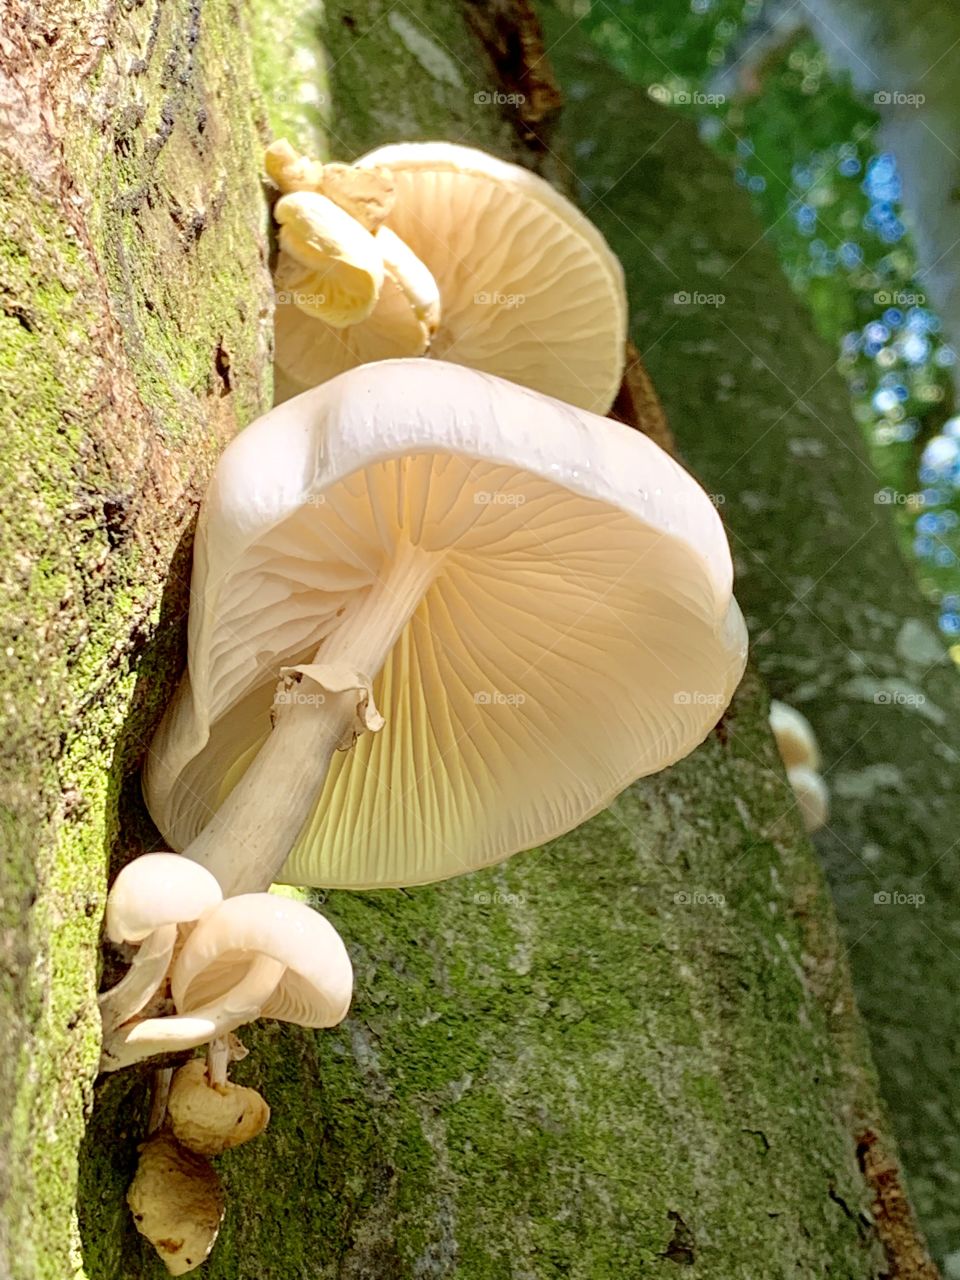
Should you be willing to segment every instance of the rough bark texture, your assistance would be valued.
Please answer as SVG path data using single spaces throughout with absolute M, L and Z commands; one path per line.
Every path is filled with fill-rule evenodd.
M 928 1277 L 903 1201 L 829 901 L 812 852 L 785 806 L 785 787 L 765 725 L 765 694 L 751 675 L 717 732 L 677 769 L 630 789 L 609 811 L 569 837 L 490 872 L 411 892 L 330 896 L 325 907 L 355 955 L 358 997 L 342 1029 L 320 1035 L 267 1024 L 245 1036 L 252 1053 L 235 1075 L 265 1092 L 274 1111 L 267 1134 L 219 1161 L 228 1188 L 228 1219 L 205 1275 L 240 1280 L 464 1277 L 468 1280 L 688 1275 L 692 1279 Z M 501 117 L 471 15 L 443 2 L 330 4 L 322 34 L 330 61 L 329 84 L 318 85 L 310 14 L 237 10 L 223 0 L 114 11 L 77 3 L 77 13 L 33 11 L 30 45 L 47 49 L 42 76 L 31 49 L 8 51 L 2 193 L 15 212 L 2 275 L 4 569 L 14 595 L 4 729 L 2 1087 L 15 1119 L 3 1136 L 4 1208 L 0 1272 L 17 1280 L 128 1280 L 165 1274 L 134 1230 L 123 1201 L 146 1116 L 146 1073 L 130 1072 L 91 1085 L 96 1053 L 97 938 L 108 867 L 153 842 L 133 773 L 181 658 L 189 521 L 218 444 L 261 403 L 265 276 L 253 61 L 265 87 L 272 127 L 305 130 L 318 105 L 331 107 L 330 146 L 340 159 L 392 138 L 448 136 L 521 157 L 527 124 Z M 678 351 L 676 368 L 693 384 L 697 354 Z M 794 316 L 774 264 L 765 285 Z M 563 170 L 541 145 L 530 153 L 555 174 Z M 715 175 L 710 199 L 731 194 Z
M 831 876 L 851 957 L 858 994 L 920 1218 L 940 1255 L 960 1248 L 960 1091 L 956 1066 L 956 1011 L 960 1002 L 960 897 L 958 893 L 957 764 L 960 757 L 960 685 L 894 537 L 890 513 L 851 416 L 833 351 L 815 337 L 802 304 L 777 286 L 774 254 L 755 224 L 745 194 L 731 187 L 726 167 L 697 142 L 693 127 L 626 85 L 563 33 L 570 23 L 556 19 L 551 55 L 569 97 L 563 124 L 577 154 L 581 201 L 625 262 L 631 283 L 634 339 L 659 391 L 681 450 L 719 502 L 732 537 L 738 571 L 738 595 L 750 622 L 753 656 L 775 695 L 803 709 L 819 734 L 834 805 L 831 822 L 817 840 Z M 610 120 L 630 120 L 630 131 L 610 127 Z

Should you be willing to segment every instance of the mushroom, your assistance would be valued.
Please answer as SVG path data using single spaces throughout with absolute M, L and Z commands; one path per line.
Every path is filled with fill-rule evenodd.
M 183 1275 L 199 1267 L 209 1255 L 217 1239 L 225 1208 L 223 1190 L 215 1171 L 207 1160 L 185 1149 L 170 1134 L 163 1132 L 142 1144 L 136 1174 L 126 1196 L 138 1231 L 151 1242 L 171 1275 Z
M 811 834 L 824 826 L 829 818 L 829 793 L 825 781 L 819 773 L 807 766 L 799 765 L 787 770 L 787 779 L 794 794 L 806 831 Z
M 731 557 L 716 509 L 692 477 L 646 436 L 496 377 L 443 362 L 399 361 L 360 367 L 275 409 L 234 439 L 219 462 L 200 517 L 193 572 L 188 671 L 147 755 L 144 787 L 150 811 L 172 846 L 211 869 L 228 896 L 276 881 L 357 888 L 426 883 L 485 866 L 558 835 L 599 811 L 630 782 L 682 758 L 704 738 L 729 702 L 744 667 L 747 637 L 732 591 Z
M 282 252 L 276 275 L 276 283 L 281 290 L 289 291 L 297 309 L 338 329 L 361 322 L 369 316 L 378 301 L 384 278 L 383 257 L 373 235 L 324 195 L 306 191 L 282 197 L 274 207 L 274 215 L 279 225 L 279 242 Z
M 104 1032 L 108 1033 L 141 1011 L 153 997 L 165 978 L 177 941 L 178 925 L 193 922 L 205 911 L 223 899 L 220 888 L 213 875 L 201 866 L 172 853 L 155 853 L 141 856 L 128 863 L 119 873 L 108 895 L 105 917 L 106 936 L 114 943 L 139 944 L 127 974 L 111 989 L 99 996 L 99 1005 Z
M 362 361 L 425 354 L 490 372 L 601 414 L 613 404 L 624 369 L 627 313 L 623 271 L 601 233 L 573 204 L 537 175 L 473 148 L 442 142 L 394 144 L 362 156 L 351 169 L 357 182 L 388 172 L 393 183 L 382 229 L 393 232 L 439 288 L 439 324 L 426 346 L 417 349 L 400 335 L 385 298 L 365 322 L 336 332 L 292 303 L 281 301 L 276 309 L 276 360 L 286 395 L 320 383 Z M 294 189 L 298 181 L 313 181 L 340 203 L 345 198 L 323 184 L 324 166 L 298 158 L 287 143 L 281 145 L 285 161 L 274 166 L 282 190 Z M 337 167 L 341 193 L 347 185 L 342 166 Z
M 815 734 L 808 720 L 798 710 L 783 702 L 774 699 L 770 701 L 769 720 L 781 757 L 786 768 L 802 765 L 815 770 L 820 767 L 820 754 Z
M 200 1058 L 194 1058 L 178 1070 L 173 1077 L 167 1102 L 167 1112 L 173 1134 L 181 1144 L 193 1152 L 206 1156 L 213 1156 L 251 1140 L 264 1131 L 270 1119 L 270 1107 L 256 1090 L 230 1082 L 215 1083 L 211 1081 L 206 1064 Z
M 263 1015 L 313 1028 L 332 1027 L 345 1018 L 352 994 L 352 966 L 340 936 L 324 917 L 299 901 L 260 892 L 230 898 L 205 913 L 188 936 L 171 969 L 171 989 L 177 1015 L 128 1022 L 104 1039 L 101 1070 L 116 1070 L 157 1054 L 194 1048 L 218 1038 Z
M 819 772 L 821 757 L 816 737 L 808 720 L 795 708 L 777 700 L 771 700 L 769 720 L 786 773 L 787 779 L 795 796 L 807 833 L 813 833 L 826 824 L 829 816 L 829 792 L 825 782 Z

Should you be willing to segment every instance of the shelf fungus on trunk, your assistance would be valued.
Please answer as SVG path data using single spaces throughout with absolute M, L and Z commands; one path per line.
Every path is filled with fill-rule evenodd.
M 151 746 L 143 780 L 149 809 L 170 845 L 213 872 L 227 896 L 261 891 L 273 881 L 354 888 L 424 884 L 485 866 L 559 835 L 597 812 L 631 781 L 675 762 L 703 740 L 726 706 L 743 674 L 746 634 L 733 594 L 730 551 L 714 506 L 693 478 L 644 435 L 497 377 L 444 362 L 404 360 L 359 367 L 278 407 L 234 439 L 219 463 L 201 513 L 194 560 L 187 673 Z M 201 921 L 183 950 L 188 956 L 204 926 Z
M 284 193 L 319 192 L 355 216 L 382 246 L 394 289 L 384 288 L 376 309 L 350 325 L 335 329 L 320 315 L 298 305 L 287 287 L 289 265 L 282 252 L 277 266 L 276 355 L 280 400 L 367 361 L 425 355 L 489 372 L 591 411 L 604 414 L 614 401 L 624 370 L 627 308 L 622 268 L 600 232 L 574 205 L 539 176 L 479 150 L 445 142 L 399 143 L 377 149 L 349 165 L 324 165 L 299 155 L 283 140 L 269 147 L 265 164 L 271 181 Z M 277 202 L 278 216 L 290 194 Z

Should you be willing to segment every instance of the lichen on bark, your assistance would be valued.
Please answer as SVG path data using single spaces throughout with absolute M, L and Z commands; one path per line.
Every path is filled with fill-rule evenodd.
M 876 1192 L 856 1148 L 865 1130 L 896 1175 L 828 897 L 798 822 L 783 818 L 783 783 L 766 726 L 766 695 L 751 675 L 717 733 L 676 769 L 629 789 L 608 811 L 572 835 L 492 871 L 417 891 L 330 895 L 319 901 L 350 945 L 357 969 L 356 1005 L 342 1029 L 318 1034 L 266 1023 L 244 1034 L 252 1053 L 235 1075 L 266 1095 L 274 1114 L 267 1134 L 218 1161 L 228 1190 L 228 1217 L 205 1274 L 237 1280 L 339 1277 L 606 1278 L 615 1273 L 705 1277 L 901 1275 L 871 1212 Z M 460 8 L 435 1 L 330 3 L 323 21 L 260 1 L 240 11 L 219 1 L 199 11 L 181 3 L 85 22 L 81 42 L 104 35 L 85 65 L 42 91 L 64 112 L 61 134 L 38 147 L 59 160 L 42 244 L 73 246 L 65 228 L 82 219 L 75 278 L 12 245 L 16 306 L 43 286 L 66 295 L 39 333 L 53 388 L 36 406 L 33 442 L 13 410 L 32 403 L 16 378 L 7 381 L 13 435 L 58 478 L 39 524 L 6 528 L 7 551 L 34 555 L 82 593 L 87 632 L 71 632 L 55 590 L 31 592 L 31 635 L 43 628 L 44 649 L 21 655 L 19 670 L 42 674 L 37 708 L 14 674 L 4 779 L 15 899 L 4 893 L 10 1000 L 26 1053 L 2 1045 L 3 1081 L 25 1120 L 9 1145 L 18 1162 L 5 1243 L 14 1280 L 122 1280 L 164 1273 L 132 1226 L 123 1201 L 145 1125 L 146 1071 L 102 1079 L 75 1164 L 94 1062 L 97 935 L 108 865 L 156 841 L 135 789 L 137 755 L 181 662 L 189 524 L 203 479 L 221 442 L 263 402 L 266 282 L 258 128 L 324 130 L 337 159 L 399 137 L 449 136 L 562 173 L 548 150 L 526 151 L 525 125 L 497 111 L 487 60 Z M 79 487 L 93 504 L 76 536 L 62 536 Z M 319 94 L 302 88 L 321 42 L 330 64 Z M 205 154 L 198 136 L 200 105 L 224 153 Z M 104 114 L 86 115 L 70 96 L 96 88 Z M 116 161 L 119 119 L 130 120 L 132 152 Z M 65 455 L 44 446 L 65 422 L 72 433 Z M 129 116 L 130 75 L 146 77 L 135 113 Z M 300 64 L 279 54 L 304 40 L 313 51 Z M 147 52 L 147 71 L 130 72 L 129 58 Z M 52 911 L 64 916 L 51 938 L 42 931 Z M 60 366 L 77 330 L 75 366 Z M 18 160 L 3 177 L 17 191 Z

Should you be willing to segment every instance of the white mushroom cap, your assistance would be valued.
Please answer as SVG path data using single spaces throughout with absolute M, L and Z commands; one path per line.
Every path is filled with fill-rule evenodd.
M 745 663 L 746 635 L 733 595 L 728 544 L 714 506 L 692 477 L 643 434 L 502 380 L 443 362 L 399 361 L 361 367 L 275 409 L 234 439 L 218 465 L 200 519 L 195 555 L 187 675 L 151 747 L 144 789 L 153 818 L 175 847 L 185 848 L 211 821 L 271 733 L 271 711 L 279 668 L 327 661 L 327 649 L 344 650 L 374 681 L 374 698 L 387 724 L 339 755 L 310 797 L 307 821 L 281 877 L 292 882 L 359 887 L 429 882 L 489 864 L 565 832 L 605 806 L 626 784 L 682 758 L 705 737 L 731 698 Z M 290 801 L 284 786 L 254 802 L 274 819 Z M 322 715 L 327 693 L 302 682 L 298 694 Z M 238 859 L 247 833 L 236 831 Z
M 445 142 L 387 145 L 358 159 L 357 168 L 387 169 L 394 180 L 393 200 L 385 223 L 426 266 L 439 286 L 442 316 L 428 354 L 492 373 L 595 412 L 606 413 L 615 398 L 624 368 L 627 310 L 622 268 L 598 229 L 568 200 L 537 175 L 478 150 Z M 362 360 L 382 359 L 370 343 L 352 353 L 349 345 L 366 341 L 351 329 L 338 353 L 316 338 L 312 363 L 304 339 L 293 340 L 305 327 L 317 334 L 320 329 L 277 308 L 277 364 L 300 387 L 312 386 L 348 368 L 351 354 Z M 395 349 L 384 354 L 417 354 Z
M 812 833 L 823 827 L 829 819 L 829 791 L 823 778 L 811 767 L 804 765 L 798 765 L 787 770 L 787 779 L 794 793 L 807 832 Z
M 770 701 L 769 721 L 782 759 L 786 768 L 801 765 L 817 770 L 820 765 L 820 754 L 815 734 L 808 720 L 796 708 L 777 700 Z
M 203 867 L 174 853 L 151 853 L 135 858 L 119 872 L 108 895 L 105 918 L 106 933 L 112 942 L 140 943 L 150 934 L 165 926 L 191 922 L 222 899 L 220 887 L 213 875 Z
M 353 973 L 349 955 L 337 931 L 323 916 L 303 903 L 277 895 L 258 893 L 229 898 L 205 916 L 191 932 L 174 964 L 171 976 L 172 995 L 179 1014 L 190 1016 L 198 1010 L 226 1000 L 255 962 L 264 959 L 275 962 L 280 971 L 275 985 L 260 1007 L 259 1015 L 314 1028 L 333 1027 L 345 1018 L 352 995 Z

